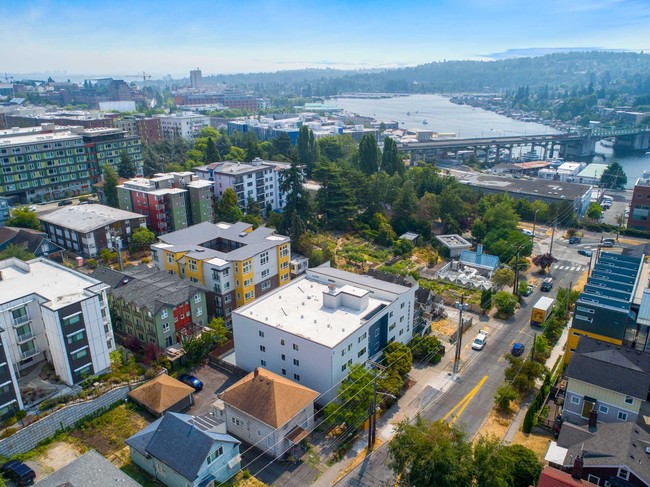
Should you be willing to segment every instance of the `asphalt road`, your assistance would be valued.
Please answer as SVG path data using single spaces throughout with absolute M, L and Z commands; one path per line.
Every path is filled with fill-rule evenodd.
M 542 292 L 537 285 L 533 293 L 525 298 L 515 316 L 509 320 L 501 322 L 490 330 L 488 342 L 482 351 L 472 351 L 469 345 L 477 331 L 475 327 L 464 336 L 464 351 L 465 361 L 461 366 L 459 377 L 449 389 L 432 403 L 424 404 L 421 415 L 429 420 L 439 420 L 447 416 L 447 420 L 455 420 L 455 426 L 459 427 L 472 437 L 477 434 L 487 418 L 494 404 L 494 396 L 497 390 L 503 383 L 504 371 L 509 363 L 503 357 L 509 353 L 514 342 L 523 343 L 526 348 L 525 357 L 530 352 L 535 332 L 540 333 L 542 329 L 530 327 L 529 321 L 532 308 L 536 301 L 543 295 L 554 297 L 559 287 L 566 287 L 572 282 L 576 282 L 580 275 L 586 270 L 589 258 L 578 255 L 574 245 L 569 246 L 566 239 L 555 240 L 553 248 L 559 259 L 551 273 L 555 281 L 553 289 L 549 293 Z M 387 467 L 388 457 L 386 443 L 380 447 L 364 462 L 349 473 L 337 486 L 373 486 L 394 485 L 395 477 L 392 471 Z M 550 245 L 550 237 L 541 236 L 536 244 L 535 254 Z M 467 396 L 472 396 L 469 403 L 462 402 Z M 591 245 L 587 240 L 584 245 Z M 427 394 L 426 389 L 420 394 Z M 595 237 L 593 244 L 597 246 Z M 453 410 L 455 414 L 448 415 Z

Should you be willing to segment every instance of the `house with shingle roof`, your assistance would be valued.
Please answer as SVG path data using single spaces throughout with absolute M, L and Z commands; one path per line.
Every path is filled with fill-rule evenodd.
M 194 404 L 193 388 L 165 374 L 160 375 L 128 393 L 129 397 L 143 406 L 156 416 L 160 416 L 169 411 L 176 412 L 184 410 Z
M 97 268 L 90 275 L 110 286 L 109 297 L 115 332 L 125 338 L 134 337 L 142 344 L 154 343 L 160 348 L 164 349 L 181 344 L 184 338 L 197 335 L 208 322 L 208 306 L 207 291 L 200 286 L 190 281 L 144 265 L 129 267 L 120 272 L 104 267 Z
M 314 419 L 314 401 L 319 397 L 319 393 L 279 375 L 262 368 L 258 368 L 220 394 L 218 400 L 214 403 L 215 415 L 226 422 L 227 431 L 275 458 L 279 458 L 303 439 L 312 431 Z
M 587 423 L 593 408 L 596 412 L 597 422 L 637 421 L 642 403 L 647 399 L 650 383 L 650 353 L 632 349 L 582 336 L 566 370 L 567 383 L 563 414 L 564 419 L 577 424 Z
M 162 417 L 125 441 L 129 447 L 132 461 L 159 481 L 170 487 L 204 487 L 221 484 L 238 472 L 240 467 L 239 441 L 226 433 L 225 424 L 210 415 L 196 417 L 178 413 L 168 412 Z
M 608 485 L 612 487 L 650 487 L 650 434 L 634 422 L 620 422 L 614 423 L 598 423 L 593 426 L 579 426 L 567 422 L 563 423 L 557 442 L 552 441 L 547 452 L 546 459 L 553 467 L 572 472 L 575 477 L 600 485 Z

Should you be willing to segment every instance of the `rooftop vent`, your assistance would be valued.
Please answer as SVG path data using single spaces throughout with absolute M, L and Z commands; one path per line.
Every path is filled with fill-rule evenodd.
M 244 237 L 248 235 L 248 233 L 246 232 L 241 232 L 239 235 L 239 237 Z

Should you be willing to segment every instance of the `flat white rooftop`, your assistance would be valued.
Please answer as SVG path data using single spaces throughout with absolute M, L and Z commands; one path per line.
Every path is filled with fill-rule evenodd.
M 380 306 L 389 305 L 390 301 L 369 296 L 367 307 L 361 311 L 343 306 L 336 308 L 325 307 L 323 301 L 323 292 L 329 292 L 328 285 L 302 277 L 256 300 L 252 303 L 234 311 L 234 313 L 260 322 L 283 331 L 332 348 L 365 324 L 364 317 Z M 358 287 L 346 285 L 336 288 L 336 292 L 343 292 L 358 297 L 368 294 L 368 290 Z
M 102 282 L 44 259 L 37 259 L 27 262 L 23 262 L 16 259 L 8 259 L 0 262 L 0 271 L 2 278 L 0 282 L 0 305 L 33 294 L 38 294 L 50 302 L 46 303 L 50 308 L 59 309 L 91 295 L 86 289 L 96 285 L 102 287 Z

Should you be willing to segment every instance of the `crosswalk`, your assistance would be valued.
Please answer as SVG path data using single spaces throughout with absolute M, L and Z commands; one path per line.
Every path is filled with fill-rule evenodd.
M 579 273 L 584 271 L 587 270 L 587 266 L 581 265 L 569 265 L 555 264 L 551 267 L 552 269 L 563 270 L 569 272 L 579 272 Z

